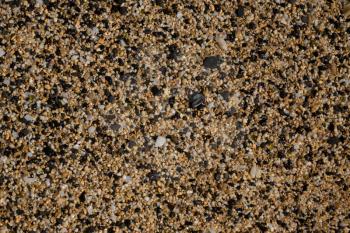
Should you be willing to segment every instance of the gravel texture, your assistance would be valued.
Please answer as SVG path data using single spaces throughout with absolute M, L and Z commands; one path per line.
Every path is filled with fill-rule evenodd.
M 349 232 L 350 228 L 350 103 L 350 28 L 349 5 L 336 0 L 254 0 L 186 1 L 154 0 L 130 1 L 122 0 L 106 1 L 0 0 L 0 232 L 211 232 Z

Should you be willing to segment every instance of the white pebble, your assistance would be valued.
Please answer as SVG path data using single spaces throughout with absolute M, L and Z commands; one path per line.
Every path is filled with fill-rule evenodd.
M 93 214 L 93 209 L 92 205 L 89 205 L 87 209 L 88 214 L 91 215 Z
M 95 27 L 91 30 L 91 34 L 94 36 L 95 36 L 99 33 L 99 29 L 96 27 Z
M 1 48 L 0 49 L 0 57 L 3 57 L 5 55 L 5 51 Z
M 26 121 L 33 122 L 34 120 L 35 119 L 31 116 L 27 114 L 24 118 Z
M 32 152 L 28 152 L 27 155 L 28 157 L 32 157 L 33 155 L 33 153 Z
M 158 136 L 155 143 L 155 147 L 162 147 L 166 142 L 166 138 L 161 136 Z
M 260 168 L 255 165 L 257 164 L 254 164 L 250 171 L 250 174 L 252 178 L 260 178 L 261 172 L 261 170 L 259 169 Z
M 4 79 L 3 83 L 8 86 L 9 84 L 10 86 L 10 79 L 8 78 L 6 79 Z M 0 52 L 1 54 L 1 50 Z
M 128 183 L 132 181 L 132 178 L 129 176 L 124 176 L 123 179 Z
M 215 39 L 219 46 L 222 50 L 227 50 L 227 44 L 225 40 L 224 39 L 223 35 L 219 34 L 217 34 L 215 38 Z
M 23 179 L 26 184 L 31 184 L 37 181 L 37 178 L 28 177 L 24 177 Z
M 13 131 L 12 132 L 12 137 L 15 139 L 17 139 L 19 135 L 18 134 L 17 132 Z
M 90 126 L 92 127 L 89 127 L 88 132 L 89 134 L 93 134 L 95 132 L 96 128 L 94 126 Z
M 127 46 L 126 42 L 122 39 L 121 38 L 120 43 L 123 47 L 126 47 Z

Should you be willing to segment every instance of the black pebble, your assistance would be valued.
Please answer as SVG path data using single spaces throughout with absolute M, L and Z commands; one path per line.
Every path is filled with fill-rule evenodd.
M 109 103 L 113 103 L 115 101 L 115 97 L 113 95 L 109 95 L 108 97 L 108 101 Z
M 252 23 L 247 24 L 247 28 L 251 30 L 257 29 L 256 28 L 256 24 L 254 22 L 250 22 Z
M 109 85 L 113 85 L 113 81 L 112 77 L 108 76 L 105 77 L 105 78 Z
M 85 202 L 86 198 L 85 197 L 85 192 L 84 191 L 80 194 L 79 199 L 80 202 Z
M 180 51 L 178 47 L 174 44 L 170 45 L 168 47 L 168 53 L 167 58 L 171 60 L 174 60 L 178 58 L 180 54 Z
M 148 177 L 150 181 L 156 181 L 160 178 L 160 174 L 158 172 L 151 170 L 153 171 L 151 171 L 147 174 L 147 178 Z
M 168 99 L 168 104 L 169 102 L 170 107 L 173 107 L 175 103 L 175 97 L 173 96 Z
M 128 12 L 127 8 L 125 7 L 121 7 L 118 9 L 120 14 L 122 15 L 126 15 Z
M 19 136 L 22 137 L 24 137 L 30 133 L 31 132 L 27 129 L 23 129 L 19 132 Z
M 157 86 L 153 86 L 152 88 L 151 86 L 151 91 L 154 96 L 159 96 L 163 93 L 162 92 Z
M 327 143 L 333 145 L 337 144 L 341 141 L 340 140 L 338 137 L 331 136 L 333 137 L 329 137 L 327 140 Z
M 206 57 L 203 62 L 203 66 L 207 69 L 215 69 L 219 67 L 222 62 L 222 60 L 220 56 L 208 56 L 210 57 Z
M 236 11 L 236 15 L 239 17 L 243 17 L 244 15 L 244 10 L 243 6 L 239 6 L 237 10 Z
M 52 156 L 56 155 L 56 153 L 50 146 L 46 146 L 43 150 L 43 152 L 44 152 L 46 156 Z
M 230 92 L 228 91 L 222 91 L 220 94 L 225 101 L 228 102 L 230 98 Z
M 189 104 L 190 108 L 197 108 L 201 107 L 204 103 L 205 102 L 205 98 L 204 95 L 198 92 L 196 92 L 192 94 L 189 98 Z

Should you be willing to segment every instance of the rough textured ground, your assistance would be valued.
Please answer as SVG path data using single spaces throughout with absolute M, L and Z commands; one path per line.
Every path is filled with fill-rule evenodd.
M 340 1 L 313 0 L 187 1 L 154 0 L 134 1 L 38 1 L 0 0 L 0 232 L 262 232 L 349 232 L 350 226 L 350 147 L 350 116 L 349 112 L 350 74 L 350 21 L 345 19 Z

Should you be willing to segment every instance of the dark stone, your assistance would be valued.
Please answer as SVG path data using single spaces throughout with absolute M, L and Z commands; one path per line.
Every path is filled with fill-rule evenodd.
M 189 98 L 189 104 L 190 108 L 198 108 L 204 105 L 205 99 L 204 95 L 198 92 L 196 92 L 192 94 Z
M 82 192 L 79 196 L 79 201 L 81 202 L 85 202 L 86 198 L 85 196 L 85 192 Z
M 220 93 L 220 94 L 225 101 L 228 102 L 230 98 L 230 92 L 228 91 L 224 91 Z
M 148 179 L 151 181 L 156 181 L 160 179 L 160 174 L 157 172 L 153 170 L 151 171 L 147 174 Z
M 247 28 L 251 30 L 257 29 L 256 28 L 256 24 L 254 22 L 250 22 L 252 23 L 247 24 Z
M 331 138 L 330 136 L 327 140 L 327 143 L 333 145 L 338 144 L 340 142 L 340 138 L 333 136 Z
M 219 68 L 219 67 L 222 62 L 222 60 L 220 56 L 209 56 L 205 58 L 203 62 L 203 66 L 207 69 L 214 69 Z
M 119 9 L 118 10 L 121 15 L 125 15 L 129 12 L 128 11 L 126 7 L 119 7 Z
M 115 97 L 112 95 L 108 95 L 108 98 L 107 99 L 109 103 L 111 103 L 115 102 Z
M 235 32 L 232 32 L 227 35 L 227 40 L 230 42 L 234 42 L 236 38 L 236 36 Z
M 151 86 L 151 91 L 154 96 L 160 96 L 162 93 L 161 88 L 160 90 L 157 86 L 153 86 L 152 88 Z
M 128 148 L 132 148 L 137 145 L 135 141 L 130 140 L 129 142 L 128 140 Z
M 30 133 L 31 132 L 27 129 L 22 129 L 19 133 L 19 137 L 24 137 Z
M 54 156 L 56 155 L 56 153 L 50 146 L 46 146 L 45 148 L 44 146 L 43 152 L 44 152 L 46 156 L 51 156 L 49 157 Z
M 171 44 L 173 45 L 169 45 L 168 48 L 168 53 L 167 58 L 173 60 L 177 59 L 178 58 L 180 54 L 180 50 L 178 48 L 175 44 Z
M 214 8 L 216 12 L 220 12 L 221 10 L 221 5 L 220 4 L 216 4 L 215 3 Z
M 94 233 L 95 231 L 95 227 L 91 226 L 87 227 L 84 231 L 84 233 Z
M 227 117 L 231 117 L 236 113 L 236 109 L 233 107 L 231 107 L 227 112 L 226 110 L 225 114 Z
M 291 160 L 289 158 L 284 164 L 285 169 L 290 170 L 293 168 L 293 164 Z
M 236 15 L 239 17 L 243 17 L 244 15 L 244 7 L 243 6 L 239 6 L 236 11 Z
M 113 85 L 113 81 L 111 77 L 110 76 L 106 76 L 105 78 L 109 85 Z
M 168 104 L 169 102 L 170 107 L 173 107 L 175 103 L 175 97 L 173 96 L 168 99 Z

